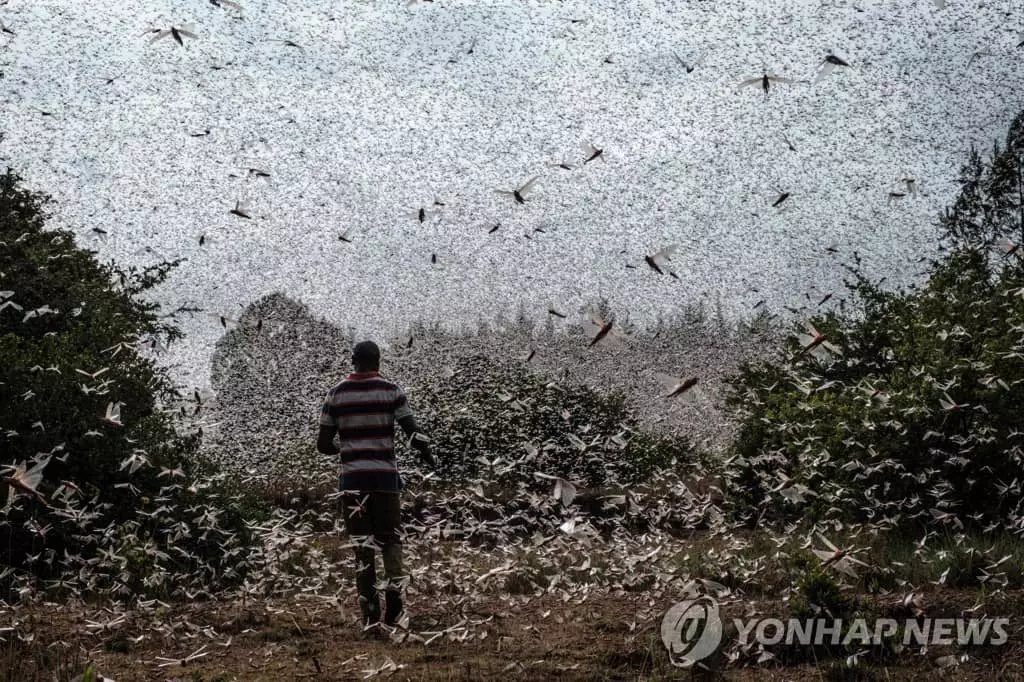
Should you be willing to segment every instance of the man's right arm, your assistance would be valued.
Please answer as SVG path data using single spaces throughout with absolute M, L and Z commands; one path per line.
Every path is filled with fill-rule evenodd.
M 327 426 L 321 425 L 319 431 L 317 442 L 317 449 L 321 454 L 330 455 L 334 455 L 339 454 L 340 450 L 333 440 L 337 434 L 337 430 L 336 426 Z
M 320 453 L 330 455 L 337 454 L 340 450 L 334 443 L 334 439 L 337 432 L 337 425 L 330 411 L 332 394 L 333 393 L 329 392 L 323 404 L 319 421 L 319 431 L 317 441 L 317 449 Z

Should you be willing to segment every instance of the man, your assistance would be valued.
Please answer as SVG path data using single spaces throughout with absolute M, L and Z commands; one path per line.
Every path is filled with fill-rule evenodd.
M 325 455 L 341 454 L 340 485 L 345 526 L 350 538 L 356 543 L 357 585 L 364 628 L 374 626 L 380 619 L 380 604 L 376 590 L 375 545 L 380 545 L 386 579 L 384 624 L 395 626 L 403 607 L 401 595 L 404 582 L 399 532 L 401 517 L 400 493 L 402 485 L 394 453 L 395 421 L 400 425 L 424 460 L 433 467 L 436 463 L 430 451 L 428 439 L 420 432 L 405 394 L 399 386 L 386 380 L 379 375 L 380 350 L 374 342 L 364 341 L 354 347 L 352 357 L 354 372 L 328 392 L 321 413 L 317 450 Z M 333 441 L 337 433 L 340 441 L 340 449 Z

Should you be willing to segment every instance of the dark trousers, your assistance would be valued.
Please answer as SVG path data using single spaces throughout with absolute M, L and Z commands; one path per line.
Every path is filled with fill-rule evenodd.
M 352 542 L 356 544 L 355 551 L 357 565 L 356 578 L 358 593 L 368 604 L 377 605 L 376 581 L 375 548 L 380 546 L 383 562 L 389 601 L 399 596 L 405 581 L 402 563 L 402 546 L 399 534 L 401 519 L 401 498 L 398 492 L 364 492 L 346 491 L 342 496 L 345 527 Z

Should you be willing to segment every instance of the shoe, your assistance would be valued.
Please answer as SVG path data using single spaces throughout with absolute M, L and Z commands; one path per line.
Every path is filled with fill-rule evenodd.
M 403 610 L 403 603 L 400 592 L 391 590 L 385 591 L 385 604 L 384 623 L 389 626 L 395 626 Z

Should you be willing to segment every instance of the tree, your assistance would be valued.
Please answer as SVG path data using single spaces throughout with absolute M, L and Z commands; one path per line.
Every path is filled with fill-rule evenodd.
M 20 178 L 10 170 L 0 177 L 0 350 L 0 463 L 7 485 L 0 484 L 0 563 L 15 571 L 48 578 L 58 574 L 59 557 L 66 552 L 85 560 L 98 552 L 102 530 L 121 536 L 124 543 L 167 542 L 159 537 L 169 519 L 183 515 L 177 505 L 194 496 L 182 486 L 203 466 L 195 456 L 199 436 L 182 430 L 183 423 L 174 417 L 182 402 L 167 371 L 155 362 L 154 349 L 181 337 L 170 316 L 162 316 L 158 305 L 140 300 L 139 294 L 163 282 L 180 260 L 139 269 L 99 264 L 94 252 L 78 248 L 70 231 L 45 229 L 47 197 L 21 187 Z M 142 515 L 154 500 L 165 501 L 160 514 Z M 24 478 L 34 469 L 43 473 L 39 481 Z
M 971 149 L 966 163 L 961 170 L 961 191 L 953 206 L 939 219 L 943 230 L 942 239 L 954 249 L 978 248 L 988 253 L 994 249 L 1005 256 L 1010 245 L 1024 245 L 1024 175 L 1020 166 L 1024 160 L 1024 112 L 1020 112 L 1011 124 L 1004 145 L 994 144 L 991 158 L 987 161 L 977 149 Z
M 883 521 L 887 524 L 1018 529 L 1024 517 L 1024 455 L 1019 427 L 1024 419 L 1024 272 L 1018 253 L 1008 247 L 997 257 L 991 248 L 1020 233 L 1022 187 L 1019 176 L 1024 114 L 1015 118 L 1005 147 L 997 146 L 989 160 L 972 150 L 963 173 L 961 194 L 941 221 L 942 237 L 952 248 L 931 266 L 926 283 L 901 291 L 886 291 L 850 266 L 851 309 L 815 317 L 809 322 L 826 342 L 793 331 L 783 360 L 746 365 L 737 378 L 730 401 L 742 423 L 728 474 L 738 511 L 750 520 L 798 520 Z

